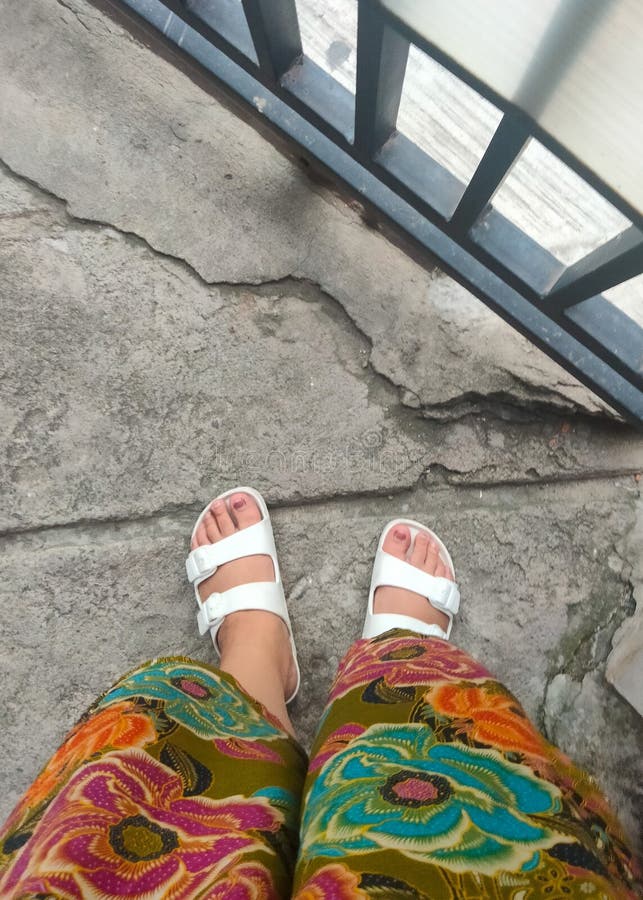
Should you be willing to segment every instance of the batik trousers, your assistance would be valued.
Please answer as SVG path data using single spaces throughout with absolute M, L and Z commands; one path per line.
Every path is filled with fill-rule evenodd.
M 514 898 L 518 900 L 577 897 L 586 900 L 638 897 L 638 871 L 617 823 L 597 785 L 536 730 L 513 695 L 465 652 L 439 639 L 396 630 L 378 638 L 354 644 L 340 666 L 310 755 L 229 676 L 208 665 L 183 658 L 156 659 L 127 674 L 91 707 L 69 734 L 14 810 L 0 835 L 0 898 L 190 898 L 344 900 L 356 898 Z

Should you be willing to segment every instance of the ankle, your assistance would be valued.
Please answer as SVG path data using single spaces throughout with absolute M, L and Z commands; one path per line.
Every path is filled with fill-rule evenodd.
M 219 630 L 217 638 L 222 654 L 241 643 L 247 650 L 274 655 L 275 646 L 280 639 L 287 638 L 287 630 L 284 622 L 275 614 L 260 610 L 245 610 L 229 614 L 225 619 Z
M 294 734 L 286 709 L 285 700 L 294 690 L 294 676 L 292 655 L 286 625 L 276 615 L 261 612 L 266 621 L 256 620 L 256 611 L 245 611 L 229 615 L 219 632 L 220 668 L 234 677 L 244 690 L 264 705 L 283 725 L 289 733 Z

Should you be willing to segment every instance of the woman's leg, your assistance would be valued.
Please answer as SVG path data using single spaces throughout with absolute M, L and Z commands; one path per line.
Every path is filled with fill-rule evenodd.
M 83 716 L 21 800 L 0 833 L 0 897 L 43 895 L 68 898 L 139 897 L 288 898 L 296 852 L 300 798 L 307 760 L 293 736 L 283 697 L 292 687 L 292 662 L 285 625 L 270 613 L 248 612 L 231 615 L 220 629 L 221 669 L 183 658 L 156 659 L 125 676 Z M 208 591 L 224 590 L 236 583 L 266 580 L 265 557 L 254 557 L 220 566 Z M 250 515 L 254 501 L 242 498 Z
M 358 640 L 341 663 L 314 746 L 304 792 L 300 853 L 295 876 L 295 897 L 476 898 L 581 898 L 635 897 L 635 865 L 616 821 L 595 782 L 537 732 L 514 696 L 465 652 L 438 638 L 421 636 L 409 631 L 394 631 L 369 641 Z M 444 626 L 438 611 L 398 588 L 379 588 L 376 597 L 376 611 L 396 611 Z M 409 548 L 410 535 L 387 535 L 387 550 L 434 574 L 440 564 L 433 546 Z
M 234 613 L 226 617 L 217 637 L 221 651 L 220 669 L 233 675 L 247 691 L 279 719 L 285 729 L 294 737 L 294 730 L 287 711 L 285 697 L 291 696 L 296 680 L 296 671 L 292 657 L 288 632 L 283 620 L 268 612 L 253 610 Z M 229 498 L 229 504 L 220 499 L 215 500 L 199 526 L 192 542 L 192 548 L 216 543 L 261 521 L 261 513 L 253 497 L 240 491 Z M 219 567 L 215 573 L 199 585 L 199 595 L 203 601 L 213 592 L 222 593 L 241 584 L 271 581 L 276 577 L 270 556 L 258 555 L 234 560 Z

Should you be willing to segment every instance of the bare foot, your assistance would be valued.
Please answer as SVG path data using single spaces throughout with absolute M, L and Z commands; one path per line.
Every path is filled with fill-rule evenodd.
M 258 610 L 249 610 L 228 614 L 216 637 L 221 650 L 221 668 L 233 674 L 244 688 L 263 703 L 281 719 L 282 715 L 274 710 L 257 692 L 256 681 L 277 677 L 279 681 L 278 689 L 281 697 L 289 697 L 295 689 L 297 675 L 286 625 L 279 617 L 269 612 Z M 192 541 L 191 549 L 208 544 L 213 544 L 261 520 L 262 514 L 253 497 L 244 493 L 236 493 L 223 500 L 215 500 L 204 517 Z M 215 573 L 199 585 L 198 592 L 202 601 L 214 592 L 222 592 L 242 584 L 276 580 L 272 559 L 266 555 L 255 555 L 228 562 L 218 567 Z M 269 685 L 271 695 L 275 686 Z
M 392 527 L 385 537 L 382 548 L 386 552 L 411 564 L 428 574 L 453 580 L 451 574 L 439 556 L 438 544 L 424 532 L 418 532 L 411 548 L 411 534 L 408 526 L 399 524 Z M 418 619 L 428 624 L 436 624 L 446 632 L 449 625 L 449 617 L 431 605 L 424 596 L 402 588 L 386 586 L 382 586 L 376 589 L 374 597 L 374 613 L 397 613 Z

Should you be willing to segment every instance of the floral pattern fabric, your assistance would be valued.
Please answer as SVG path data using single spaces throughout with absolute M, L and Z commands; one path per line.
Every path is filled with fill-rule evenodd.
M 618 824 L 595 783 L 537 731 L 514 696 L 466 653 L 438 638 L 424 638 L 410 632 L 394 631 L 373 640 L 356 642 L 340 666 L 313 749 L 303 796 L 300 848 L 293 889 L 297 900 L 324 898 L 404 898 L 418 900 L 454 900 L 458 898 L 532 900 L 575 897 L 590 900 L 637 897 L 638 872 Z
M 228 676 L 204 664 L 173 658 L 154 661 L 125 676 L 89 710 L 59 748 L 10 816 L 0 836 L 0 897 L 133 898 L 268 900 L 289 895 L 297 843 L 299 802 L 307 761 L 299 745 Z
M 638 897 L 640 874 L 598 785 L 536 731 L 513 695 L 466 653 L 439 639 L 396 630 L 371 641 L 357 641 L 340 665 L 308 764 L 302 749 L 260 705 L 243 692 L 232 678 L 207 665 L 180 658 L 157 659 L 124 676 L 77 724 L 23 797 L 0 833 L 0 896 L 11 898 L 153 898 L 219 900 L 364 900 L 370 898 L 413 900 L 581 898 L 588 900 Z

